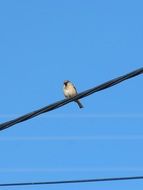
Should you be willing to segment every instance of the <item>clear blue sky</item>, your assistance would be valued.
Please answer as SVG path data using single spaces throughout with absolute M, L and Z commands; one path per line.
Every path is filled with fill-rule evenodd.
M 71 80 L 76 86 L 79 92 L 126 73 L 143 66 L 143 0 L 122 0 L 118 1 L 110 0 L 43 0 L 6 0 L 0 2 L 0 84 L 1 88 L 0 99 L 0 122 L 6 121 L 64 98 L 62 90 L 63 81 L 66 79 Z M 143 175 L 143 107 L 142 103 L 143 91 L 142 85 L 143 81 L 142 75 L 81 100 L 85 108 L 80 110 L 75 103 L 71 103 L 61 108 L 10 128 L 0 133 L 0 148 L 1 152 L 0 161 L 0 183 L 79 179 L 89 178 L 112 177 Z M 88 189 L 109 190 L 143 189 L 143 181 L 116 182 L 84 184 L 65 185 L 41 187 L 14 187 L 10 189 L 18 189 L 37 190 L 47 188 L 54 190 L 71 190 Z M 9 188 L 1 188 L 5 190 Z

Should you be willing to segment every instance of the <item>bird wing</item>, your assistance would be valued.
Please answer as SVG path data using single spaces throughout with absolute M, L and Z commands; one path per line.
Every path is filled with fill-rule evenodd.
M 74 90 L 75 88 L 75 90 L 77 94 L 77 90 L 75 86 L 73 85 Z

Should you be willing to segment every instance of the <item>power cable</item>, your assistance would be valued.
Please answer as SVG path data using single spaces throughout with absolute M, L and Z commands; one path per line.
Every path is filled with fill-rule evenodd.
M 143 180 L 143 176 L 133 176 L 129 177 L 121 177 L 105 178 L 101 178 L 91 179 L 87 179 L 71 180 L 55 181 L 38 182 L 27 182 L 23 183 L 25 182 L 21 183 L 8 183 L 0 184 L 0 187 L 21 186 L 26 186 L 41 185 L 51 185 L 66 184 L 72 184 L 83 183 L 104 182 L 115 181 L 136 180 Z
M 53 110 L 63 106 L 71 102 L 76 100 L 81 99 L 94 93 L 108 88 L 118 84 L 126 80 L 134 77 L 138 75 L 143 74 L 143 68 L 139 68 L 141 69 L 138 69 L 125 75 L 121 76 L 106 82 L 93 88 L 87 90 L 80 93 L 74 97 L 72 98 L 61 100 L 49 105 L 37 110 L 24 115 L 15 119 L 5 122 L 1 124 L 0 125 L 0 130 L 3 130 L 21 122 L 28 120 L 39 115 Z

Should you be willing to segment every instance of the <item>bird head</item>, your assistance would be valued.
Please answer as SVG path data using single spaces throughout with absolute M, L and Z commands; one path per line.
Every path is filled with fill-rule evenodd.
M 69 80 L 65 80 L 64 83 L 64 85 L 67 85 L 70 81 Z

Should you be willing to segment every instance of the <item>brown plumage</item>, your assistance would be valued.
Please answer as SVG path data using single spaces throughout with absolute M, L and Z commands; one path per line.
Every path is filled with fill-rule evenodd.
M 70 81 L 66 80 L 65 82 L 64 80 L 64 87 L 63 88 L 64 94 L 66 98 L 70 98 L 76 96 L 77 95 L 77 91 L 75 87 Z M 74 101 L 77 103 L 80 108 L 83 108 L 83 106 L 79 100 Z

